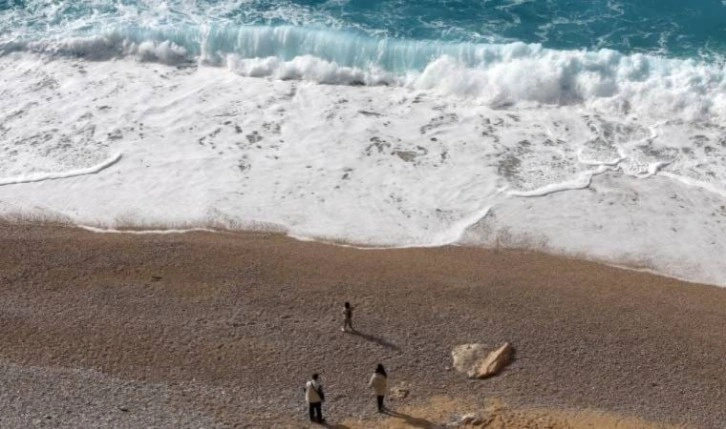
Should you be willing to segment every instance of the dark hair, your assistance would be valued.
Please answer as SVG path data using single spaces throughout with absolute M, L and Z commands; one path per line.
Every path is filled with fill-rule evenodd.
M 382 364 L 378 364 L 376 368 L 375 373 L 383 375 L 385 377 L 387 377 L 387 374 Z
M 312 376 L 313 381 L 314 380 L 317 380 L 319 378 L 319 374 L 318 373 L 314 373 Z
M 348 308 L 350 307 L 350 303 L 349 302 L 345 302 L 344 305 L 347 309 Z

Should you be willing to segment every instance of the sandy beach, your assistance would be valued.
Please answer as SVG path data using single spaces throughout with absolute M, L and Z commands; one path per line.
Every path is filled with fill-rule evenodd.
M 275 234 L 218 232 L 157 235 L 97 234 L 70 227 L 0 224 L 0 363 L 3 387 L 0 391 L 0 427 L 307 427 L 302 386 L 313 371 L 321 374 L 327 398 L 323 411 L 332 428 L 435 428 L 454 421 L 464 413 L 479 412 L 488 419 L 488 427 L 540 428 L 615 427 L 623 428 L 675 426 L 724 429 L 726 422 L 726 289 L 525 251 L 456 247 L 395 250 L 363 250 L 295 240 Z M 452 346 L 476 341 L 495 347 L 508 341 L 516 348 L 516 359 L 501 375 L 487 380 L 471 380 L 450 369 Z M 398 414 L 379 417 L 366 381 L 379 361 L 387 367 L 391 386 L 405 386 L 410 395 L 389 404 Z M 353 302 L 356 334 L 340 333 L 342 302 Z

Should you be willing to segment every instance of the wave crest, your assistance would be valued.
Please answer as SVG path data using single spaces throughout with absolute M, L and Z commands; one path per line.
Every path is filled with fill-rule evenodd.
M 476 99 L 498 106 L 529 103 L 555 105 L 583 104 L 624 114 L 646 113 L 660 117 L 684 115 L 689 119 L 726 118 L 726 65 L 640 54 L 628 55 L 605 49 L 599 51 L 546 49 L 536 43 L 484 44 L 380 39 L 334 31 L 293 27 L 216 27 L 192 29 L 169 28 L 156 30 L 129 27 L 113 30 L 102 36 L 22 42 L 16 41 L 0 44 L 0 53 L 27 51 L 102 60 L 131 55 L 142 61 L 154 61 L 172 65 L 189 62 L 199 62 L 227 67 L 244 76 L 307 80 L 327 84 L 362 85 L 394 85 Z

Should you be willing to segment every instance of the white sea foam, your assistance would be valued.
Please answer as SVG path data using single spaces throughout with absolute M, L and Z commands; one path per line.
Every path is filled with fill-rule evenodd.
M 179 234 L 183 234 L 195 232 L 215 232 L 215 230 L 208 228 L 171 229 L 144 229 L 140 230 L 134 229 L 124 229 L 102 228 L 85 225 L 78 225 L 79 228 L 86 230 L 90 232 L 105 234 L 120 234 L 143 235 L 158 235 Z
M 584 189 L 590 187 L 593 175 L 601 174 L 611 169 L 607 167 L 601 167 L 593 171 L 585 171 L 577 174 L 569 180 L 558 183 L 553 183 L 534 189 L 525 191 L 513 190 L 508 192 L 508 195 L 518 197 L 539 197 L 548 195 L 553 193 L 567 191 Z
M 426 41 L 379 39 L 335 31 L 285 26 L 243 26 L 200 29 L 190 28 L 180 34 L 175 30 L 139 30 L 134 27 L 110 30 L 105 34 L 82 38 L 52 38 L 30 41 L 0 41 L 0 53 L 23 51 L 101 60 L 131 56 L 143 61 L 155 61 L 171 65 L 199 62 L 209 65 L 225 66 L 243 76 L 303 80 L 326 84 L 403 86 L 411 89 L 433 91 L 441 95 L 478 99 L 495 107 L 532 104 L 559 105 L 582 105 L 613 114 L 638 115 L 668 119 L 675 115 L 688 120 L 726 118 L 726 62 L 711 63 L 642 54 L 624 54 L 607 49 L 593 51 L 547 49 L 538 44 L 513 43 L 501 44 L 453 43 Z
M 726 167 L 726 124 L 716 108 L 719 88 L 715 78 L 692 82 L 712 89 L 707 110 L 682 105 L 677 117 L 662 117 L 680 105 L 675 102 L 651 113 L 633 104 L 627 115 L 610 96 L 572 102 L 536 102 L 510 94 L 496 102 L 486 97 L 462 97 L 435 86 L 429 70 L 394 87 L 318 85 L 316 58 L 304 57 L 271 65 L 257 75 L 282 78 L 276 71 L 291 65 L 305 71 L 290 80 L 249 78 L 251 64 L 229 62 L 230 69 L 202 66 L 180 68 L 129 59 L 94 61 L 55 58 L 17 52 L 0 58 L 0 182 L 20 177 L 53 177 L 59 179 L 0 186 L 0 214 L 41 209 L 74 223 L 112 230 L 134 228 L 158 229 L 157 225 L 200 227 L 273 225 L 293 236 L 350 242 L 368 246 L 429 246 L 456 242 L 530 247 L 646 268 L 688 279 L 726 285 L 726 268 L 720 257 L 726 250 Z M 649 71 L 631 82 L 657 88 Z M 329 62 L 321 75 L 334 82 L 339 69 Z M 106 169 L 96 168 L 118 152 L 125 156 Z M 449 60 L 441 60 L 439 79 L 451 72 Z M 550 101 L 552 88 L 544 88 L 539 96 Z M 352 68 L 345 79 L 360 78 Z M 59 178 L 78 171 L 94 173 Z M 493 73 L 508 82 L 517 80 Z M 455 85 L 456 75 L 445 85 Z

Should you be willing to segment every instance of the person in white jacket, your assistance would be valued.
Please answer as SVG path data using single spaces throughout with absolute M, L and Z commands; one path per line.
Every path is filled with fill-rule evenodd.
M 382 364 L 378 364 L 378 365 L 374 373 L 369 382 L 369 386 L 373 389 L 376 396 L 377 402 L 378 412 L 382 414 L 385 410 L 384 403 L 384 399 L 387 392 L 387 374 Z
M 305 389 L 305 398 L 309 406 L 309 416 L 311 422 L 322 423 L 325 421 L 322 416 L 322 403 L 324 400 L 324 395 L 322 386 L 319 380 L 319 375 L 316 373 L 312 375 L 312 379 L 306 382 Z

